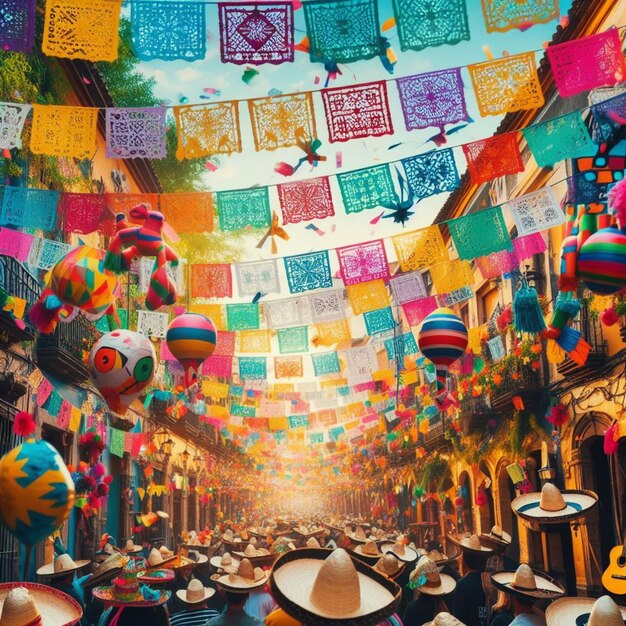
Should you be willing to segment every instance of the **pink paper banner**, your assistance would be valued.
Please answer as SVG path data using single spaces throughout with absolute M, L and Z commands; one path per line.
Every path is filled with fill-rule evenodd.
M 379 279 L 387 280 L 389 276 L 389 267 L 383 240 L 377 240 L 370 242 L 338 248 L 337 252 L 342 280 L 346 286 Z
M 25 262 L 28 258 L 34 239 L 33 235 L 6 228 L 0 228 L 0 254 L 10 256 L 21 262 Z
M 206 360 L 205 360 L 202 366 L 202 374 L 206 376 L 213 376 L 223 378 L 229 378 L 232 376 L 233 364 L 232 366 L 233 358 L 230 356 L 217 356 L 213 355 Z
M 406 303 L 402 305 L 403 311 L 410 326 L 416 326 L 420 324 L 423 319 L 438 307 L 437 300 L 433 295 L 422 299 Z

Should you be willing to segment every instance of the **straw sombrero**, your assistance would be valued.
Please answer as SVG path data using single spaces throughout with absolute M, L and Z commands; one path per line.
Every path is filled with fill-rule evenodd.
M 491 580 L 495 587 L 507 593 L 535 599 L 553 599 L 562 596 L 566 593 L 564 588 L 554 579 L 543 573 L 532 569 L 526 564 L 521 564 L 516 571 L 506 570 L 497 571 L 491 574 Z
M 548 626 L 623 626 L 626 621 L 626 607 L 619 607 L 610 596 L 605 595 L 596 600 L 592 598 L 574 597 L 561 598 L 556 600 L 546 608 L 546 619 Z
M 148 570 L 153 569 L 162 568 L 166 564 L 170 563 L 177 559 L 177 555 L 167 552 L 164 549 L 163 551 L 152 548 L 148 556 L 147 562 L 147 566 Z
M 417 551 L 399 542 L 384 544 L 379 548 L 383 554 L 390 552 L 400 560 L 404 562 L 409 563 L 417 560 L 418 556 Z
M 0 626 L 27 626 L 40 618 L 42 626 L 70 626 L 79 622 L 84 612 L 77 601 L 59 590 L 37 583 L 11 582 L 0 584 Z
M 84 567 L 91 562 L 88 560 L 84 560 L 74 561 L 69 554 L 59 554 L 54 557 L 53 562 L 44 565 L 37 570 L 37 575 L 53 578 L 53 577 L 64 576 L 68 574 Z
M 436 565 L 440 567 L 446 564 L 455 560 L 459 557 L 460 553 L 457 548 L 452 554 L 447 554 L 436 548 L 431 550 L 427 550 L 423 548 L 418 548 L 418 556 L 426 556 L 436 563 Z
M 409 577 L 410 585 L 426 595 L 436 596 L 450 594 L 456 587 L 456 582 L 453 577 L 445 574 L 441 574 L 434 561 L 426 556 L 421 556 Z
M 428 622 L 423 625 L 425 626 L 466 626 L 466 625 L 448 612 L 442 612 L 437 615 L 433 621 Z
M 248 544 L 244 551 L 233 551 L 233 554 L 241 559 L 246 558 L 250 560 L 254 560 L 265 559 L 271 555 L 268 549 L 262 548 L 256 548 L 253 544 Z
M 367 543 L 357 545 L 354 549 L 349 550 L 360 557 L 365 559 L 368 561 L 376 561 L 380 558 L 382 554 L 377 545 L 375 541 L 369 540 L 365 542 Z
M 214 556 L 210 558 L 210 564 L 217 569 L 221 569 L 227 573 L 236 573 L 239 566 L 239 560 L 233 559 L 230 553 L 226 552 L 221 556 Z
M 494 553 L 494 549 L 483 545 L 482 545 L 477 535 L 472 535 L 466 534 L 461 536 L 457 535 L 448 534 L 447 538 L 452 542 L 461 548 L 462 551 L 466 551 L 472 553 L 481 555 L 486 557 Z
M 540 524 L 548 524 L 565 523 L 585 515 L 598 503 L 598 495 L 588 490 L 566 490 L 562 492 L 552 483 L 546 483 L 540 492 L 533 492 L 521 495 L 513 500 L 511 507 L 515 514 L 525 521 Z
M 505 532 L 500 526 L 494 525 L 491 529 L 489 533 L 484 533 L 480 535 L 480 540 L 488 545 L 507 546 L 511 544 L 512 539 L 511 535 Z
M 124 547 L 122 551 L 126 554 L 135 554 L 143 551 L 143 546 L 135 544 L 130 538 L 126 542 Z
M 350 539 L 351 542 L 364 544 L 368 539 L 364 529 L 360 526 L 357 526 L 354 531 L 345 531 L 346 536 Z
M 391 553 L 388 553 L 381 556 L 373 567 L 374 569 L 391 579 L 397 578 L 404 570 L 406 564 L 398 559 Z
M 303 623 L 319 626 L 338 626 L 348 624 L 352 626 L 372 626 L 384 620 L 394 612 L 400 600 L 402 590 L 398 585 L 376 570 L 357 560 L 351 558 L 345 550 L 339 549 L 333 551 L 309 549 L 301 549 L 282 555 L 275 564 L 270 579 L 271 592 L 279 605 L 291 616 Z
M 187 604 L 196 604 L 204 601 L 212 597 L 217 592 L 212 588 L 205 588 L 200 580 L 194 578 L 190 580 L 186 589 L 176 591 L 177 597 L 183 602 Z
M 321 546 L 318 540 L 315 536 L 310 536 L 305 543 L 306 548 L 321 548 Z
M 186 557 L 190 560 L 196 565 L 201 565 L 208 562 L 208 556 L 199 552 L 200 551 L 192 549 L 187 551 Z
M 81 582 L 81 586 L 84 588 L 89 588 L 109 579 L 118 574 L 129 561 L 129 557 L 117 552 L 108 557 L 103 562 L 94 565 L 93 574 Z
M 225 575 L 214 575 L 211 579 L 224 590 L 228 592 L 241 593 L 248 593 L 256 589 L 264 586 L 268 581 L 269 573 L 258 567 L 255 568 L 249 559 L 244 558 L 240 563 L 236 573 L 229 573 Z

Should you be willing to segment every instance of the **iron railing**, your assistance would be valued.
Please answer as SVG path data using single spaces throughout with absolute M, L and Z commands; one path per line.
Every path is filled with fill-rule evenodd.
M 40 296 L 42 291 L 37 278 L 27 271 L 25 267 L 13 257 L 0 254 L 0 286 L 9 295 L 26 301 L 26 310 L 36 303 Z M 0 324 L 3 330 L 7 333 L 9 341 L 16 342 L 34 338 L 36 330 L 29 320 L 28 315 L 24 316 L 25 327 L 23 331 L 14 324 L 8 313 L 2 312 L 1 316 L 6 323 Z

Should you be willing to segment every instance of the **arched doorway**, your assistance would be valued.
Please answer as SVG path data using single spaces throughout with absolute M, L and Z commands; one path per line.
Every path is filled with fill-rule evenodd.
M 515 490 L 506 468 L 509 463 L 507 460 L 502 460 L 499 465 L 497 472 L 499 505 L 500 511 L 500 524 L 503 530 L 512 536 L 511 544 L 507 550 L 510 556 L 515 562 L 519 561 L 519 535 L 517 519 L 514 514 L 511 508 L 511 503 L 516 496 Z
M 472 533 L 474 530 L 474 524 L 472 510 L 472 487 L 470 477 L 468 471 L 463 471 L 459 477 L 459 496 L 462 498 L 463 502 L 458 513 L 458 527 L 459 531 Z
M 495 523 L 495 516 L 493 494 L 493 483 L 490 471 L 485 462 L 481 461 L 479 468 L 486 478 L 481 481 L 481 484 L 477 485 L 477 498 L 479 491 L 483 493 L 486 499 L 486 503 L 479 507 L 480 514 L 481 532 L 488 533 Z

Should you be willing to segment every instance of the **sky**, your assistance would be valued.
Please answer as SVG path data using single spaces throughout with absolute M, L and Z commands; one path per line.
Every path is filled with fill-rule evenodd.
M 433 149 L 435 144 L 426 141 L 437 129 L 406 132 L 395 84 L 391 82 L 387 85 L 395 135 L 337 144 L 328 143 L 322 102 L 319 94 L 314 95 L 318 134 L 323 143 L 319 153 L 329 159 L 313 170 L 305 165 L 292 177 L 286 178 L 274 172 L 274 165 L 281 160 L 293 164 L 304 154 L 297 148 L 255 152 L 246 103 L 240 103 L 240 113 L 243 153 L 219 158 L 218 171 L 206 173 L 205 182 L 214 191 L 274 184 L 329 175 L 335 199 L 340 197 L 334 174 L 396 160 Z M 243 66 L 220 63 L 217 5 L 211 4 L 206 6 L 208 31 L 207 54 L 204 60 L 193 62 L 141 62 L 140 69 L 145 75 L 156 79 L 156 95 L 169 104 L 208 102 L 200 98 L 205 87 L 220 90 L 214 101 L 242 100 L 267 96 L 270 90 L 279 90 L 284 93 L 319 91 L 325 80 L 325 73 L 321 64 L 311 63 L 306 53 L 296 51 L 295 63 L 255 66 L 259 73 L 248 85 L 242 81 Z M 479 0 L 467 0 L 471 37 L 470 41 L 421 51 L 401 52 L 395 27 L 385 33 L 398 57 L 393 76 L 388 74 L 378 58 L 342 66 L 342 74 L 330 87 L 393 79 L 488 60 L 483 46 L 487 46 L 495 58 L 541 48 L 552 36 L 558 24 L 557 20 L 525 30 L 487 34 Z M 313 222 L 326 233 L 322 236 L 304 228 L 306 224 L 288 225 L 287 230 L 291 238 L 288 242 L 279 241 L 279 256 L 331 248 L 399 234 L 404 229 L 387 218 L 374 225 L 368 223 L 381 212 L 375 209 L 347 216 L 337 201 L 335 208 L 336 217 Z M 492 135 L 501 117 L 481 118 L 476 106 L 467 69 L 462 72 L 468 111 L 474 122 L 449 138 L 448 146 L 452 147 Z M 445 202 L 448 194 L 441 194 L 417 203 L 414 215 L 405 226 L 405 230 L 413 230 L 429 225 Z M 271 258 L 268 245 L 261 251 L 250 245 L 242 253 L 242 262 Z M 296 43 L 305 36 L 303 10 L 295 12 Z M 379 0 L 380 24 L 393 16 L 390 0 Z M 561 16 L 567 14 L 572 0 L 560 0 Z M 465 169 L 465 163 L 458 149 L 457 164 L 461 175 Z M 270 193 L 274 208 L 280 214 L 276 193 Z M 343 165 L 337 169 L 336 155 L 340 151 Z M 403 144 L 390 150 L 390 145 Z

